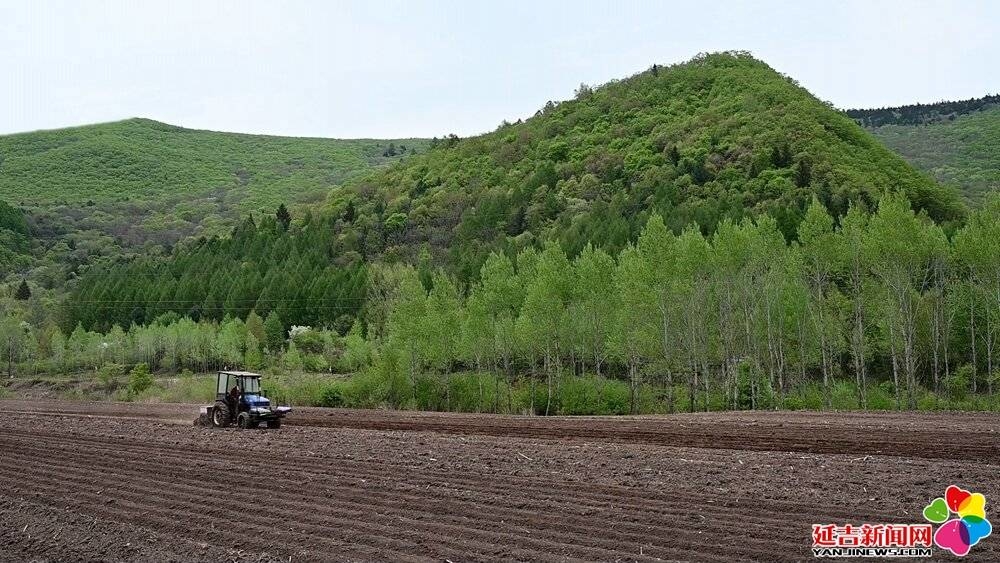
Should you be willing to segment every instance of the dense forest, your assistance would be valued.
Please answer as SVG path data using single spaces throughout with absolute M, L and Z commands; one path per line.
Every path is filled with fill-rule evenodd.
M 395 164 L 342 180 L 319 206 L 278 205 L 248 214 L 221 231 L 127 256 L 103 253 L 100 243 L 60 242 L 76 258 L 64 279 L 69 296 L 63 303 L 48 276 L 8 277 L 7 297 L 0 299 L 4 339 L 0 344 L 9 372 L 119 371 L 136 364 L 169 371 L 241 367 L 286 373 L 336 371 L 356 374 L 350 379 L 325 382 L 311 402 L 334 405 L 574 414 L 745 408 L 993 408 L 996 377 L 1000 256 L 989 242 L 1000 235 L 1000 199 L 992 197 L 970 211 L 956 191 L 919 172 L 851 120 L 772 69 L 742 52 L 701 56 L 594 88 L 582 84 L 573 100 L 547 104 L 534 117 L 473 138 L 446 137 L 399 161 L 399 145 L 383 149 Z M 0 245 L 11 256 L 24 256 L 24 237 L 38 232 L 19 209 L 0 206 Z
M 873 135 L 918 168 L 931 174 L 942 183 L 957 186 L 968 200 L 975 206 L 988 192 L 1000 189 L 1000 103 L 995 103 L 980 110 L 960 115 L 951 119 L 933 121 L 920 125 L 888 124 L 869 130 Z
M 675 235 L 657 213 L 650 216 L 637 239 L 614 255 L 590 245 L 571 258 L 555 240 L 511 255 L 492 253 L 473 284 L 464 286 L 443 270 L 400 264 L 372 264 L 354 277 L 367 299 L 357 318 L 350 318 L 344 295 L 242 301 L 229 298 L 211 317 L 203 306 L 195 319 L 169 311 L 171 305 L 201 307 L 200 301 L 160 300 L 148 325 L 113 325 L 101 335 L 78 325 L 67 340 L 59 328 L 25 326 L 14 359 L 42 371 L 142 362 L 156 369 L 207 369 L 221 367 L 361 370 L 356 380 L 332 382 L 322 395 L 325 404 L 538 413 L 631 412 L 771 407 L 919 408 L 992 404 L 998 380 L 1000 257 L 992 243 L 1000 236 L 1000 196 L 992 196 L 951 238 L 924 213 L 915 213 L 903 194 L 886 194 L 871 214 L 858 204 L 836 218 L 816 198 L 808 208 L 793 241 L 787 241 L 772 216 L 722 221 L 710 237 L 694 224 Z M 299 254 L 274 220 L 263 221 L 255 238 L 238 233 L 228 249 L 232 254 L 259 236 L 290 254 Z M 332 330 L 287 325 L 299 312 L 297 299 L 319 299 L 306 307 L 314 315 L 330 307 L 340 315 Z M 128 311 L 132 303 L 98 299 L 84 305 L 103 312 Z M 115 280 L 158 289 L 146 279 L 124 275 Z M 291 283 L 280 287 L 292 291 L 312 287 Z M 251 306 L 245 321 L 237 314 Z
M 365 270 L 356 258 L 331 254 L 336 238 L 330 220 L 313 219 L 311 213 L 292 226 L 290 213 L 282 206 L 276 214 L 262 218 L 259 227 L 250 216 L 228 236 L 197 240 L 169 261 L 158 257 L 141 258 L 114 266 L 102 274 L 85 277 L 69 301 L 67 329 L 79 324 L 104 331 L 115 324 L 120 326 L 143 325 L 169 311 L 198 320 L 202 318 L 220 320 L 227 316 L 244 319 L 252 309 L 264 315 L 274 311 L 289 324 L 349 328 L 360 309 L 366 293 Z
M 965 213 L 957 194 L 918 172 L 848 118 L 758 60 L 741 53 L 703 55 L 685 64 L 654 68 L 595 89 L 581 84 L 575 99 L 557 104 L 551 102 L 526 122 L 501 125 L 495 132 L 468 139 L 446 139 L 432 150 L 334 190 L 328 208 L 341 215 L 352 202 L 357 219 L 349 230 L 361 245 L 353 248 L 367 259 L 415 258 L 426 245 L 437 263 L 450 265 L 462 280 L 473 280 L 488 253 L 558 239 L 570 254 L 578 253 L 588 242 L 614 253 L 635 237 L 650 214 L 657 211 L 675 233 L 696 221 L 707 235 L 723 220 L 768 213 L 776 219 L 786 238 L 793 238 L 797 225 L 814 195 L 836 215 L 843 215 L 852 200 L 873 207 L 883 189 L 901 189 L 919 209 L 945 224 Z
M 27 222 L 22 211 L 0 200 L 0 280 L 4 279 L 8 274 L 22 270 L 27 267 L 30 262 L 30 233 Z
M 846 114 L 864 127 L 877 128 L 886 125 L 925 125 L 945 121 L 951 121 L 961 116 L 1000 106 L 1000 95 L 989 95 L 979 98 L 957 101 L 944 101 L 927 104 L 916 104 L 894 107 L 888 107 L 873 109 L 856 109 L 846 110 Z
M 294 212 L 306 210 L 323 201 L 331 188 L 358 174 L 407 158 L 430 145 L 429 139 L 355 140 L 297 138 L 192 130 L 143 119 L 132 119 L 119 122 L 0 136 L 0 205 L 17 208 L 27 224 L 28 242 L 0 238 L 0 254 L 10 257 L 16 245 L 17 261 L 0 265 L 0 282 L 16 284 L 25 277 L 58 298 L 88 266 L 139 256 L 170 255 L 175 244 L 189 239 L 226 233 L 253 211 L 271 213 L 281 203 Z

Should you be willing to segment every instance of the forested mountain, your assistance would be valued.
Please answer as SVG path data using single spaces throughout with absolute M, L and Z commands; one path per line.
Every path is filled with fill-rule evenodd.
M 342 214 L 351 200 L 358 220 L 343 230 L 350 235 L 343 248 L 373 258 L 384 255 L 413 257 L 425 243 L 439 263 L 452 264 L 465 280 L 474 278 L 487 253 L 510 244 L 519 247 L 541 239 L 556 238 L 574 255 L 587 242 L 615 251 L 634 238 L 650 213 L 657 210 L 675 232 L 696 221 L 708 234 L 721 219 L 768 213 L 774 216 L 786 237 L 794 238 L 795 228 L 814 194 L 835 214 L 843 214 L 851 200 L 872 206 L 880 190 L 899 189 L 936 220 L 947 221 L 962 215 L 963 209 L 955 192 L 941 187 L 883 146 L 851 120 L 762 62 L 742 53 L 702 55 L 689 62 L 668 67 L 655 66 L 632 77 L 596 88 L 581 86 L 574 100 L 549 104 L 524 123 L 505 124 L 489 134 L 467 139 L 450 139 L 422 155 L 350 184 L 331 196 L 332 212 Z
M 931 174 L 942 183 L 957 186 L 965 197 L 974 204 L 978 204 L 987 192 L 1000 189 L 1000 96 L 987 96 L 980 99 L 924 105 L 914 105 L 873 110 L 850 110 L 846 113 L 868 128 L 873 135 L 916 167 Z
M 532 118 L 468 140 L 449 137 L 398 163 L 345 181 L 316 209 L 278 209 L 248 216 L 226 236 L 202 237 L 174 247 L 169 255 L 108 260 L 86 268 L 61 316 L 27 324 L 37 344 L 22 346 L 42 369 L 100 368 L 113 348 L 121 362 L 142 361 L 156 370 L 237 366 L 290 370 L 347 368 L 363 375 L 323 391 L 325 404 L 551 413 L 630 412 L 702 408 L 936 406 L 941 396 L 963 406 L 999 383 L 1000 321 L 993 315 L 998 254 L 987 242 L 1000 233 L 1000 198 L 968 215 L 956 192 L 911 167 L 853 121 L 761 62 L 741 53 L 707 55 L 594 88 L 581 86 L 574 100 L 548 104 Z
M 306 225 L 266 232 L 243 263 L 267 278 L 250 284 L 256 291 L 239 296 L 249 304 L 266 294 L 259 313 L 267 314 L 274 298 L 302 299 L 309 278 L 287 290 L 280 276 L 304 275 L 323 266 L 356 268 L 371 262 L 417 261 L 444 268 L 464 284 L 475 280 L 490 251 L 514 252 L 554 239 L 573 257 L 588 243 L 615 254 L 636 237 L 651 213 L 659 213 L 674 233 L 694 223 L 707 235 L 722 221 L 769 213 L 787 240 L 794 240 L 804 211 L 814 196 L 837 216 L 845 213 L 850 201 L 870 209 L 883 190 L 901 190 L 916 206 L 944 224 L 962 216 L 964 210 L 955 194 L 914 170 L 848 119 L 760 61 L 742 53 L 704 55 L 682 65 L 659 67 L 598 88 L 581 86 L 574 101 L 549 103 L 532 118 L 468 140 L 449 137 L 403 162 L 334 188 L 327 205 Z M 210 264 L 237 264 L 226 242 L 216 242 L 180 252 L 168 267 L 149 259 L 113 268 L 110 280 L 97 268 L 81 282 L 70 320 L 107 328 L 109 324 L 148 321 L 167 310 L 187 315 L 194 310 L 213 317 L 245 314 L 246 307 L 220 309 L 209 303 L 209 284 Z M 308 238 L 324 248 L 314 256 L 328 255 L 327 264 L 311 263 L 302 271 L 286 272 L 287 256 L 270 248 L 274 237 Z M 123 295 L 134 307 L 88 312 L 84 304 Z M 342 311 L 333 315 L 294 315 L 287 321 L 331 323 Z M 135 287 L 155 278 L 155 296 Z M 171 298 L 175 283 L 186 289 Z M 284 241 L 276 249 L 302 244 Z M 353 285 L 342 293 L 356 295 Z
M 47 287 L 60 287 L 81 265 L 125 255 L 160 253 L 186 237 L 227 232 L 251 211 L 266 209 L 269 215 L 280 203 L 295 211 L 323 201 L 331 187 L 360 173 L 404 158 L 428 147 L 428 139 L 375 140 L 367 139 L 345 140 L 283 137 L 226 133 L 186 129 L 144 119 L 53 130 L 0 136 L 0 200 L 23 211 L 32 238 L 31 261 L 6 268 L 0 275 L 14 271 Z

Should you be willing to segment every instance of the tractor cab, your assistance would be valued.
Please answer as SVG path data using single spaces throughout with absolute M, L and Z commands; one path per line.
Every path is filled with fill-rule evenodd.
M 266 423 L 268 428 L 279 428 L 283 417 L 292 410 L 289 406 L 272 408 L 271 402 L 261 391 L 261 374 L 238 371 L 219 371 L 217 377 L 215 404 L 210 407 L 203 407 L 203 414 L 210 415 L 214 427 L 226 427 L 235 422 L 241 428 L 257 428 L 261 422 Z

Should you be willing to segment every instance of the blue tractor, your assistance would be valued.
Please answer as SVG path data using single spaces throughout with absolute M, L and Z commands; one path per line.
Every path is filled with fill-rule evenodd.
M 201 418 L 210 419 L 213 427 L 222 428 L 235 424 L 240 428 L 258 428 L 262 422 L 270 429 L 280 428 L 282 420 L 292 408 L 286 406 L 272 407 L 270 400 L 262 394 L 260 384 L 261 374 L 238 371 L 220 371 L 217 378 L 216 393 L 216 400 L 214 404 L 201 409 Z

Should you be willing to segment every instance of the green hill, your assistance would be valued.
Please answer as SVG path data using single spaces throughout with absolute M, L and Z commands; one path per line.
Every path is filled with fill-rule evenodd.
M 762 62 L 742 53 L 702 55 L 688 62 L 668 67 L 655 66 L 637 75 L 596 88 L 582 86 L 574 100 L 548 104 L 532 118 L 474 138 L 447 140 L 426 153 L 337 189 L 330 201 L 334 213 L 343 213 L 349 200 L 358 219 L 346 226 L 342 251 L 356 251 L 365 256 L 416 256 L 417 249 L 427 245 L 438 261 L 452 264 L 466 278 L 473 277 L 491 249 L 549 238 L 559 239 L 570 253 L 578 252 L 588 240 L 614 251 L 636 236 L 649 213 L 657 210 L 675 232 L 694 221 L 710 232 L 722 218 L 767 213 L 775 215 L 784 234 L 790 238 L 814 194 L 835 214 L 843 214 L 851 200 L 871 205 L 883 189 L 903 189 L 918 208 L 945 222 L 965 213 L 957 195 L 913 168 L 847 117 Z
M 59 286 L 78 265 L 135 252 L 156 252 L 188 237 L 226 232 L 249 212 L 270 213 L 282 202 L 295 211 L 322 201 L 332 187 L 360 173 L 400 160 L 427 148 L 429 140 L 319 139 L 239 134 L 185 129 L 145 119 L 131 119 L 119 122 L 0 136 L 0 200 L 23 209 L 31 228 L 34 260 L 26 266 L 21 260 L 15 270 L 32 270 L 30 275 L 47 287 Z M 13 246 L 0 240 L 5 248 Z
M 724 220 L 769 213 L 787 240 L 795 240 L 797 228 L 814 195 L 838 216 L 854 201 L 872 209 L 883 191 L 903 189 L 916 206 L 943 223 L 961 218 L 965 211 L 955 191 L 943 188 L 886 148 L 854 122 L 763 63 L 743 54 L 716 54 L 670 67 L 660 67 L 593 89 L 582 85 L 575 100 L 548 104 L 532 118 L 468 140 L 449 137 L 416 156 L 335 187 L 321 213 L 295 216 L 291 223 L 280 227 L 272 215 L 245 227 L 231 239 L 212 239 L 177 251 L 171 260 L 145 259 L 89 272 L 79 285 L 71 318 L 98 326 L 147 322 L 167 312 L 217 318 L 278 309 L 287 323 L 328 325 L 361 309 L 368 263 L 406 261 L 419 264 L 426 280 L 435 266 L 443 266 L 463 284 L 477 279 L 488 254 L 496 249 L 510 254 L 555 239 L 572 258 L 589 242 L 614 254 L 635 238 L 652 213 L 658 212 L 676 233 L 694 222 L 710 233 Z
M 241 134 L 186 129 L 145 119 L 130 119 L 124 121 L 55 130 L 0 136 L 0 197 L 14 203 L 30 205 L 58 202 L 75 203 L 100 203 L 215 194 L 225 193 L 226 197 L 249 208 L 316 199 L 316 195 L 356 173 L 425 147 L 426 140 L 412 139 L 396 140 L 299 138 Z M 394 148 L 391 156 L 386 152 L 391 142 Z
M 1000 96 L 988 96 L 979 99 L 873 110 L 849 110 L 849 115 L 868 127 L 872 134 L 915 166 L 931 174 L 941 182 L 957 186 L 970 201 L 978 202 L 987 191 L 1000 189 Z

